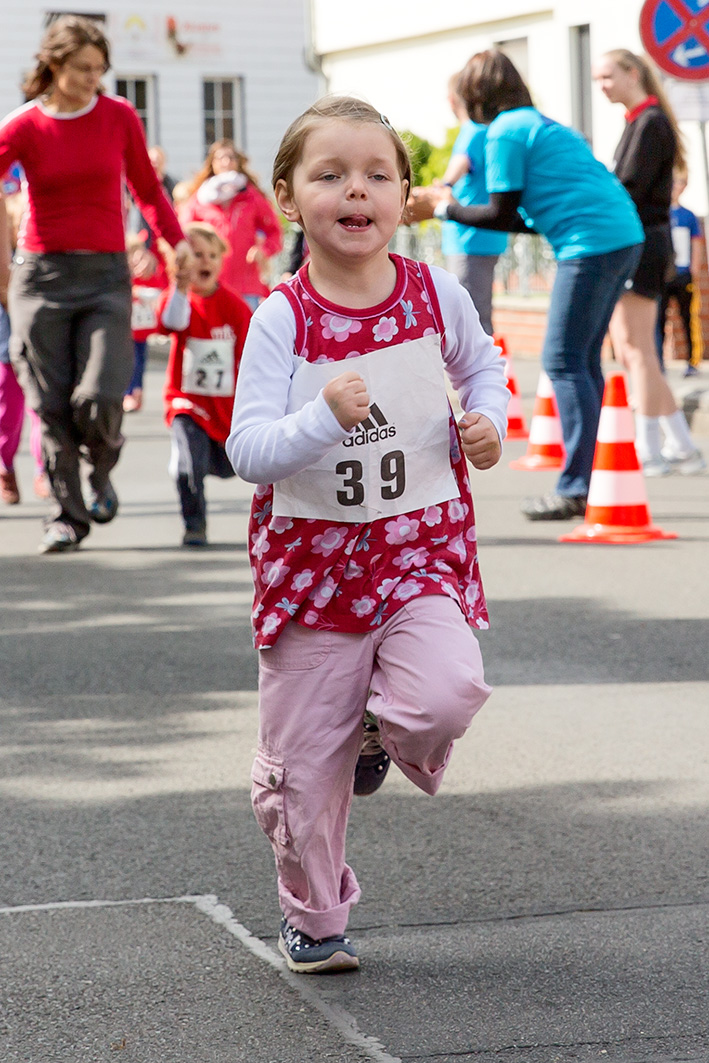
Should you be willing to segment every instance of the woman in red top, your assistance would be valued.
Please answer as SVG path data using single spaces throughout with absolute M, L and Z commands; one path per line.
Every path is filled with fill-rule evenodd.
M 282 249 L 282 231 L 278 216 L 248 166 L 248 158 L 238 151 L 231 140 L 220 140 L 211 145 L 204 165 L 189 186 L 189 199 L 179 212 L 183 224 L 195 221 L 207 222 L 213 226 L 229 246 L 224 262 L 220 280 L 244 299 L 253 310 L 270 293 L 267 279 L 269 259 Z
M 150 226 L 175 248 L 178 264 L 192 255 L 148 157 L 142 125 L 128 101 L 104 94 L 100 82 L 110 64 L 109 45 L 97 23 L 78 16 L 62 16 L 49 27 L 24 88 L 28 102 L 0 122 L 0 173 L 15 161 L 22 165 L 27 180 L 28 208 L 22 222 L 10 285 L 11 356 L 29 401 L 41 418 L 43 451 L 54 502 L 40 548 L 41 553 L 72 551 L 89 532 L 91 521 L 104 524 L 115 517 L 119 503 L 109 477 L 121 451 L 122 399 L 132 371 L 131 288 L 125 252 L 122 186 L 124 177 Z M 80 457 L 89 461 L 89 498 L 84 502 L 80 474 Z

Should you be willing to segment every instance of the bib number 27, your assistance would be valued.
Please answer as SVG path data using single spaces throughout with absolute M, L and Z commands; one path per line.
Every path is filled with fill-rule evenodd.
M 338 462 L 335 468 L 336 475 L 343 477 L 341 490 L 337 490 L 337 500 L 341 506 L 350 506 L 362 505 L 365 499 L 365 489 L 363 481 L 363 464 L 354 458 Z M 404 453 L 399 450 L 388 452 L 383 456 L 380 463 L 380 474 L 381 478 L 380 493 L 383 500 L 392 500 L 401 497 L 405 490 L 406 482 Z

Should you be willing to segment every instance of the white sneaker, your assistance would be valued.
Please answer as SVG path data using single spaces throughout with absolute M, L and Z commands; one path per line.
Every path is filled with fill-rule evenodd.
M 669 475 L 673 472 L 673 466 L 662 456 L 656 456 L 642 461 L 642 468 L 643 474 L 647 477 L 661 477 Z
M 703 472 L 707 466 L 706 461 L 699 450 L 695 449 L 694 451 L 684 456 L 675 455 L 663 449 L 662 458 L 669 465 L 671 470 L 679 473 L 683 475 L 696 475 Z

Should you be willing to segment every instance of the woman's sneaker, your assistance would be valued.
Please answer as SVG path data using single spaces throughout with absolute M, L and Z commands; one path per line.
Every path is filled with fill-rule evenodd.
M 54 522 L 48 526 L 39 547 L 39 553 L 43 554 L 58 553 L 64 553 L 74 551 L 79 548 L 80 539 L 75 529 L 70 525 L 60 522 Z
M 584 516 L 587 504 L 587 496 L 562 496 L 552 492 L 542 496 L 527 498 L 522 502 L 521 511 L 530 521 L 555 520 L 567 520 Z
M 93 490 L 91 491 L 87 506 L 90 517 L 96 524 L 106 524 L 113 520 L 117 514 L 119 506 L 118 498 L 114 489 L 110 481 L 107 481 L 104 492 L 100 493 Z
M 706 461 L 701 452 L 697 449 L 684 456 L 677 455 L 666 449 L 662 451 L 662 457 L 669 467 L 671 471 L 677 472 L 683 475 L 696 475 L 706 471 Z
M 390 765 L 390 757 L 383 748 L 377 719 L 371 712 L 365 712 L 363 724 L 363 741 L 355 770 L 353 794 L 361 796 L 371 794 L 377 791 L 384 781 Z
M 659 455 L 642 460 L 642 471 L 645 477 L 652 478 L 656 478 L 671 475 L 673 469 L 669 462 L 663 456 Z
M 292 926 L 283 916 L 278 939 L 278 948 L 285 958 L 290 970 L 301 973 L 330 973 L 338 971 L 359 969 L 359 961 L 355 948 L 348 937 L 341 935 L 315 940 Z
M 188 547 L 193 547 L 198 548 L 205 547 L 207 543 L 206 526 L 203 525 L 195 528 L 186 528 L 182 540 L 182 545 Z

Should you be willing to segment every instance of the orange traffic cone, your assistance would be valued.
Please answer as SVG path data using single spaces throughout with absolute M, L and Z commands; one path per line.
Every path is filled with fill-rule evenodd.
M 529 442 L 526 454 L 521 458 L 509 463 L 511 468 L 526 470 L 558 469 L 563 467 L 565 456 L 560 421 L 552 384 L 545 372 L 541 371 L 538 383 L 529 436 Z
M 644 479 L 635 447 L 634 419 L 628 404 L 624 377 L 622 373 L 612 373 L 606 381 L 584 523 L 559 538 L 559 542 L 582 542 L 623 544 L 678 538 L 677 533 L 665 531 L 651 523 Z
M 524 417 L 519 391 L 510 354 L 505 354 L 505 372 L 507 387 L 510 392 L 510 400 L 508 408 L 508 416 L 507 439 L 529 439 L 529 434 Z

